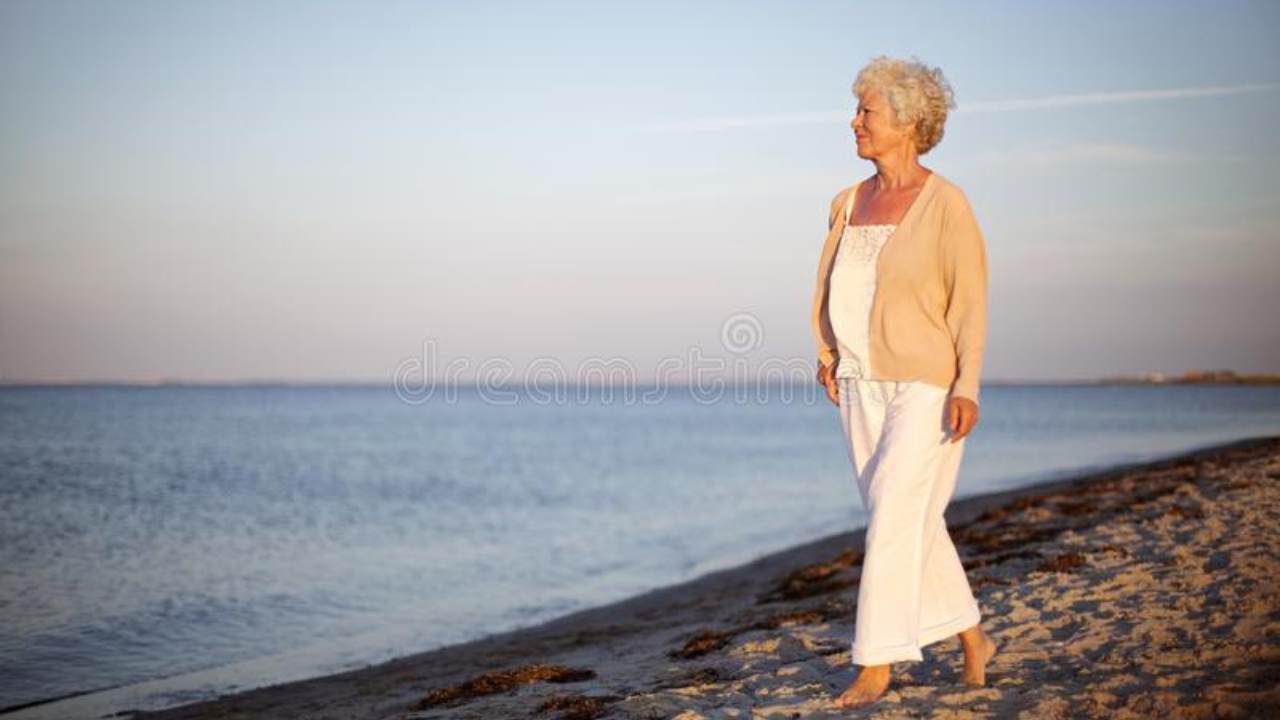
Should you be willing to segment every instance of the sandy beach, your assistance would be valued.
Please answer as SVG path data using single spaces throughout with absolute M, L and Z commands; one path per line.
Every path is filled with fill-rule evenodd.
M 342 674 L 264 688 L 165 711 L 131 715 L 156 720 L 219 718 L 403 719 L 450 718 L 822 718 L 833 717 L 1046 718 L 1215 718 L 1280 717 L 1280 468 L 1280 437 L 1243 441 L 1164 460 L 952 503 L 946 517 L 984 615 L 983 625 L 1000 646 L 981 688 L 962 685 L 960 643 L 954 637 L 924 648 L 924 662 L 895 664 L 890 690 L 874 707 L 856 711 L 835 711 L 828 702 L 856 676 L 850 653 L 863 530 L 840 534 L 609 606 L 579 612 L 551 622 Z

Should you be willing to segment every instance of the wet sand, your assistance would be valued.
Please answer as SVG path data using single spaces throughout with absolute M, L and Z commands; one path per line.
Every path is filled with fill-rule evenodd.
M 1280 717 L 1280 437 L 1229 444 L 1164 460 L 952 503 L 946 518 L 983 613 L 983 626 L 1000 646 L 982 688 L 964 686 L 959 640 L 953 637 L 924 648 L 924 662 L 894 664 L 890 691 L 871 708 L 835 710 L 828 704 L 857 674 L 850 655 L 863 530 L 839 534 L 684 583 L 543 624 L 340 674 L 269 687 L 168 710 L 132 715 L 153 720 L 252 718 L 364 719 L 495 718 L 899 718 L 1213 718 Z

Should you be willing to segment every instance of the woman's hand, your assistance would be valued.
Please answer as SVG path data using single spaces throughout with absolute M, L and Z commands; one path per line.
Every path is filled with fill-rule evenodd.
M 957 442 L 965 437 L 979 421 L 979 411 L 977 403 L 967 397 L 951 397 L 948 401 L 948 414 L 947 425 L 952 435 L 951 442 Z
M 834 364 L 830 366 L 820 366 L 818 370 L 818 380 L 825 388 L 828 399 L 835 405 L 839 406 L 838 388 L 838 384 L 834 377 L 835 368 Z

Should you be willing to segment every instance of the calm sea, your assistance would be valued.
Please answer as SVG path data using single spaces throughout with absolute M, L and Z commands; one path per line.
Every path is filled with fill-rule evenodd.
M 778 549 L 865 524 L 834 405 L 813 395 L 711 401 L 674 388 L 657 404 L 602 395 L 548 404 L 523 396 L 508 405 L 465 391 L 454 401 L 403 402 L 389 387 L 11 387 L 0 389 L 0 709 L 60 697 L 7 715 L 16 718 L 88 718 L 127 708 L 155 709 L 228 692 L 344 670 L 544 620 L 734 565 Z M 956 497 L 1020 486 L 1090 468 L 1139 461 L 1243 437 L 1280 434 L 1280 387 L 986 386 L 980 425 L 968 442 Z

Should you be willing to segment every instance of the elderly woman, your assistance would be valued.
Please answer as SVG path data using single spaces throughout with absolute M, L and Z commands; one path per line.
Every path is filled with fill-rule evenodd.
M 829 231 L 821 256 L 812 319 L 818 346 L 818 379 L 839 411 L 863 505 L 869 513 L 851 659 L 862 667 L 856 679 L 833 703 L 840 707 L 860 707 L 874 702 L 888 688 L 891 662 L 923 660 L 921 647 L 958 634 L 965 655 L 964 681 L 981 686 L 996 645 L 980 627 L 980 611 L 944 522 L 944 510 L 953 493 L 967 435 L 979 421 L 979 381 L 986 331 L 986 261 L 984 239 L 963 191 L 918 161 L 942 139 L 948 109 L 954 107 L 951 89 L 940 71 L 916 62 L 877 57 L 859 72 L 853 90 L 859 102 L 852 124 L 859 157 L 875 164 L 875 174 L 840 191 L 830 204 Z

